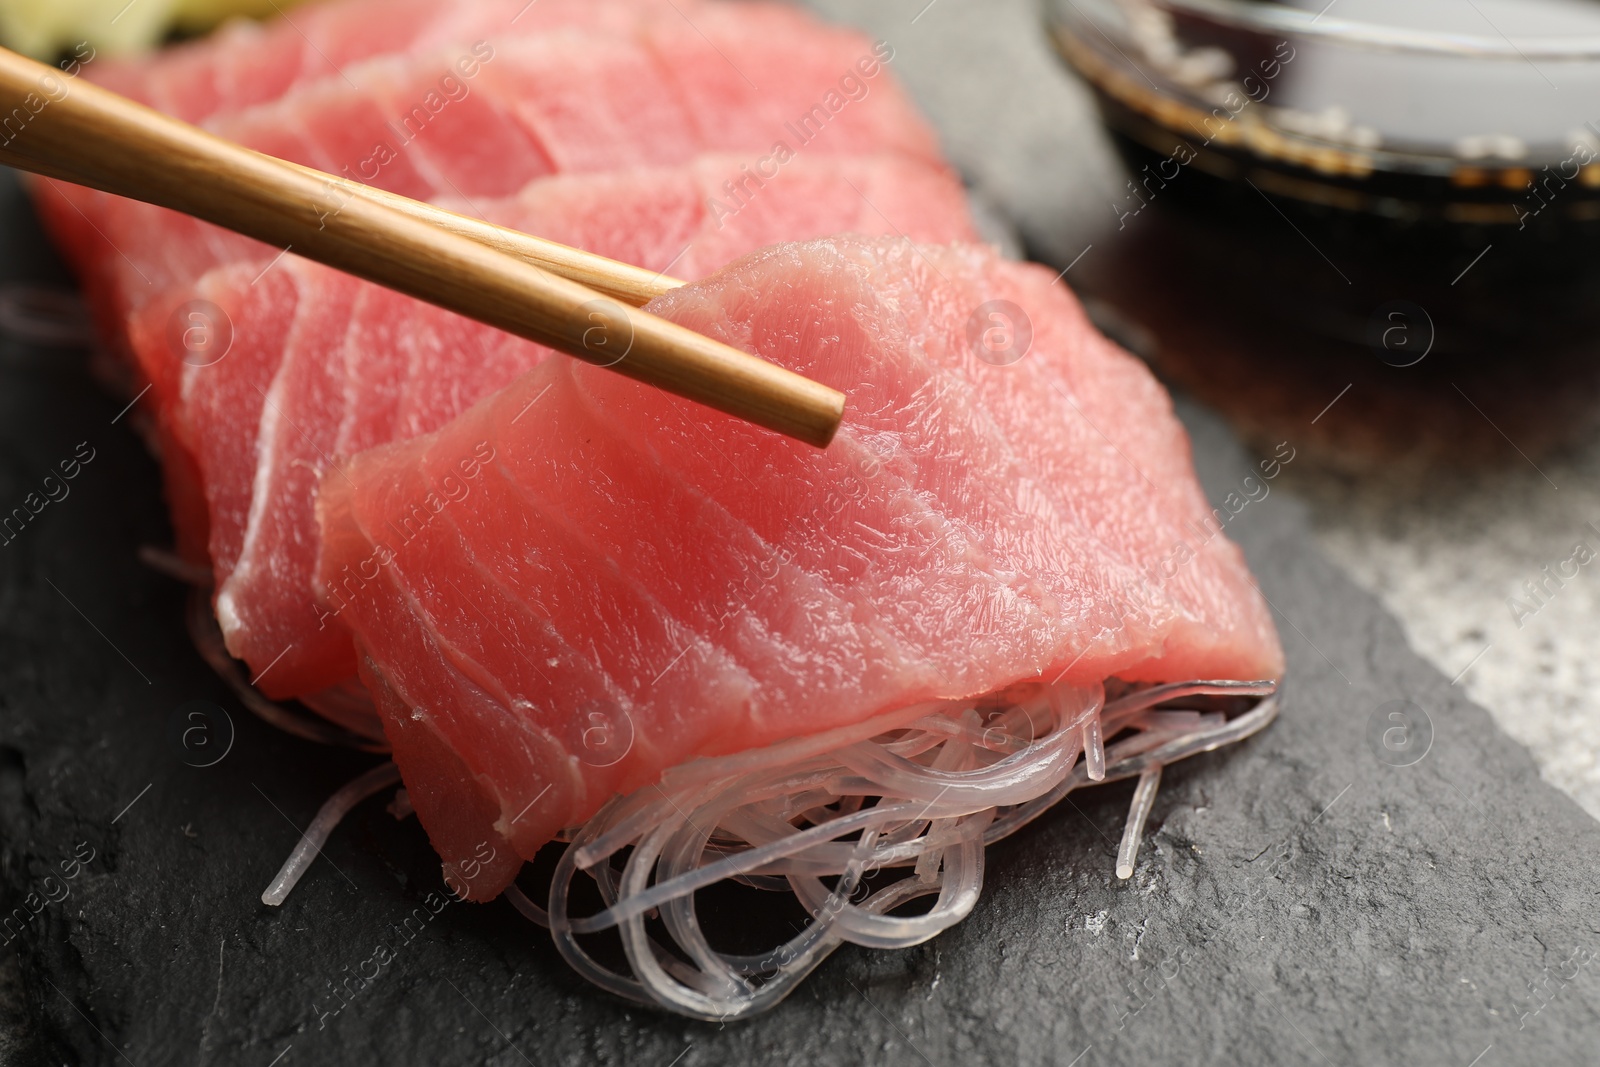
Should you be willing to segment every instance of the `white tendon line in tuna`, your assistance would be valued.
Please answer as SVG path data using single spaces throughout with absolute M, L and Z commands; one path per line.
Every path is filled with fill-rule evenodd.
M 549 927 L 560 953 L 586 978 L 615 994 L 699 1019 L 722 1020 L 755 1014 L 776 1004 L 841 943 L 897 949 L 921 943 L 966 917 L 982 890 L 984 847 L 1020 829 L 1077 787 L 1132 778 L 1140 779 L 1118 856 L 1118 877 L 1131 877 L 1144 823 L 1166 764 L 1244 739 L 1277 716 L 1276 683 L 1216 681 L 1133 688 L 1108 702 L 1101 687 L 1024 685 L 983 701 L 935 705 L 909 726 L 820 755 L 792 756 L 779 748 L 765 766 L 751 753 L 683 768 L 664 784 L 613 800 L 574 835 L 555 872 L 546 913 L 513 886 L 510 901 L 529 919 Z M 700 926 L 694 893 L 723 880 L 794 895 L 812 919 L 794 938 L 761 955 L 740 955 L 713 950 Z M 632 974 L 618 973 L 597 963 L 576 938 L 610 929 L 618 930 Z M 606 910 L 583 918 L 569 914 L 573 878 L 580 870 L 594 880 Z M 1253 708 L 1230 719 L 1223 711 L 1158 710 L 1157 706 L 1196 698 L 1202 708 L 1230 698 L 1261 698 Z M 889 914 L 912 900 L 935 898 L 922 915 Z M 669 950 L 645 928 L 657 916 L 673 946 Z M 896 871 L 898 880 L 868 877 L 883 871 Z

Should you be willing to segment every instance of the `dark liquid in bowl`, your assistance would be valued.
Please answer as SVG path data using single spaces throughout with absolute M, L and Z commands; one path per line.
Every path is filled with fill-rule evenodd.
M 1600 136 L 1565 111 L 1593 102 L 1600 116 L 1600 62 L 1543 63 L 1361 50 L 1238 27 L 1179 12 L 1170 24 L 1183 52 L 1217 47 L 1233 58 L 1231 79 L 1249 99 L 1208 113 L 1194 86 L 1172 85 L 1149 57 L 1090 43 L 1095 34 L 1056 32 L 1061 51 L 1091 84 L 1132 176 L 1109 253 L 1073 281 L 1159 340 L 1156 359 L 1168 376 L 1272 436 L 1295 424 L 1301 434 L 1337 435 L 1335 426 L 1304 427 L 1343 386 L 1369 384 L 1368 423 L 1347 432 L 1334 448 L 1370 456 L 1400 453 L 1428 462 L 1505 449 L 1503 437 L 1471 403 L 1489 402 L 1529 449 L 1556 445 L 1589 420 L 1600 297 Z M 1311 117 L 1344 100 L 1351 126 L 1368 125 L 1369 134 L 1317 137 L 1278 124 L 1283 109 Z M 1546 74 L 1576 88 L 1595 78 L 1597 92 L 1583 96 L 1549 89 Z M 1597 29 L 1600 5 L 1580 4 Z
M 1197 165 L 1156 191 L 1148 206 L 1189 216 L 1172 230 L 1174 238 L 1192 242 L 1191 255 L 1208 263 L 1208 281 L 1228 293 L 1251 293 L 1257 309 L 1289 326 L 1358 345 L 1369 345 L 1373 317 L 1385 304 L 1404 299 L 1424 308 L 1433 321 L 1435 352 L 1508 356 L 1593 333 L 1600 321 L 1600 222 L 1566 219 L 1558 225 L 1494 226 L 1423 216 L 1401 217 L 1349 210 L 1284 195 L 1274 177 L 1287 169 L 1268 160 L 1242 160 L 1228 177 Z M 1166 157 L 1114 121 L 1117 143 L 1135 176 L 1152 173 Z M 1377 175 L 1364 181 L 1367 194 L 1422 197 L 1437 180 L 1405 175 Z M 1244 254 L 1216 255 L 1216 250 L 1232 245 Z

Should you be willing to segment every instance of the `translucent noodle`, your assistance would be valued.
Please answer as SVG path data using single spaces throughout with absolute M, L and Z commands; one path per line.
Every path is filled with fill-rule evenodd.
M 969 915 L 982 889 L 984 848 L 1021 828 L 1074 789 L 1097 782 L 1139 778 L 1117 862 L 1118 877 L 1131 878 L 1164 765 L 1249 737 L 1276 717 L 1273 682 L 1195 682 L 1127 689 L 1109 702 L 1100 687 L 1021 685 L 989 701 L 928 705 L 908 724 L 825 751 L 815 744 L 783 746 L 677 769 L 656 786 L 613 800 L 574 834 L 557 867 L 544 910 L 513 888 L 512 903 L 532 920 L 548 927 L 561 954 L 585 977 L 613 993 L 699 1019 L 722 1020 L 755 1014 L 777 1003 L 840 944 L 899 949 L 926 941 Z M 724 880 L 794 896 L 811 919 L 794 937 L 764 953 L 745 955 L 713 949 L 696 914 L 696 893 Z M 615 929 L 627 958 L 626 974 L 601 965 L 578 938 Z M 571 891 L 580 872 L 593 881 L 604 906 L 593 915 L 573 915 Z M 1170 710 L 1158 706 L 1185 700 L 1200 710 Z M 904 905 L 921 900 L 920 911 L 901 915 Z M 1234 717 L 1210 707 L 1234 704 Z

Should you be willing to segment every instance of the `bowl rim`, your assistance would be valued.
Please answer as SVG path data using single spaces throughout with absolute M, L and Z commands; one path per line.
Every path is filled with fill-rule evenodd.
M 1238 29 L 1268 31 L 1304 39 L 1315 39 L 1378 50 L 1418 54 L 1445 55 L 1463 58 L 1511 60 L 1584 61 L 1600 59 L 1600 35 L 1519 36 L 1436 33 L 1326 15 L 1336 0 L 1331 0 L 1318 12 L 1260 0 L 1108 0 L 1118 6 L 1143 6 L 1183 12 Z M 1063 7 L 1080 10 L 1074 0 L 1057 0 L 1057 14 L 1065 14 Z

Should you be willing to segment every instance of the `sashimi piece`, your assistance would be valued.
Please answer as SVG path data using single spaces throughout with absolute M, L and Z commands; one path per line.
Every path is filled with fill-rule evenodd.
M 130 340 L 142 370 L 150 377 L 152 389 L 168 398 L 156 405 L 160 423 L 166 430 L 167 464 L 181 461 L 204 491 L 206 507 L 205 529 L 210 557 L 221 583 L 237 561 L 250 514 L 257 467 L 260 414 L 286 348 L 300 339 L 313 344 L 348 315 L 356 280 L 326 270 L 309 286 L 308 265 L 288 256 L 268 271 L 253 263 L 237 264 L 208 273 L 193 287 L 168 292 L 147 304 L 130 326 Z M 186 327 L 187 313 L 198 315 L 195 328 L 220 331 L 214 347 L 191 352 L 174 331 Z M 191 515 L 181 515 L 180 529 L 192 532 L 201 526 Z
M 700 135 L 676 90 L 668 70 L 642 43 L 626 38 L 569 30 L 545 36 L 504 42 L 497 47 L 494 61 L 483 66 L 476 89 L 504 102 L 521 127 L 538 142 L 558 172 L 613 170 L 631 164 L 680 163 L 707 149 L 725 147 Z M 744 142 L 734 147 L 752 149 L 766 146 L 766 138 L 759 142 Z
M 123 314 L 142 305 L 144 301 L 179 286 L 190 285 L 210 270 L 236 262 L 272 260 L 281 250 L 180 213 L 121 198 L 106 198 L 99 226 L 106 240 L 117 248 L 132 249 L 127 257 L 116 253 L 104 258 L 98 273 L 108 276 L 109 284 L 118 295 L 116 304 Z
M 976 238 L 962 187 L 949 171 L 897 156 L 799 158 L 734 213 L 718 206 L 721 184 L 737 173 L 737 157 L 707 157 L 682 168 L 644 168 L 590 177 L 559 177 L 532 183 L 514 202 L 486 206 L 490 220 L 615 259 L 688 279 L 701 278 L 743 254 L 773 243 L 844 232 L 899 236 L 922 242 L 966 241 Z M 397 436 L 413 436 L 436 428 L 531 365 L 514 340 L 453 316 L 440 316 L 425 311 L 405 333 L 413 357 L 397 415 Z M 880 213 L 873 202 L 889 205 Z
M 341 79 L 313 84 L 281 103 L 214 120 L 211 128 L 221 136 L 267 154 L 418 199 L 499 197 L 511 194 L 552 169 L 549 160 L 499 107 L 461 78 L 454 81 L 460 100 L 440 95 L 440 71 L 452 72 L 450 56 L 439 56 L 436 61 L 379 63 L 363 73 L 364 88 Z M 152 206 L 50 181 L 51 191 L 40 198 L 46 220 L 97 300 L 112 304 L 104 318 L 113 321 L 181 277 L 167 262 L 194 257 L 199 266 L 217 266 L 232 259 L 261 256 L 263 248 L 247 239 Z M 338 211 L 339 195 L 330 189 L 324 211 Z M 423 101 L 443 101 L 448 112 L 431 113 Z M 421 119 L 409 115 L 412 107 L 421 107 Z M 190 280 L 203 271 L 190 268 Z
M 593 182 L 563 178 L 535 182 L 516 200 L 480 202 L 493 219 L 629 261 L 698 278 L 748 250 L 788 237 L 848 230 L 899 233 L 921 242 L 971 238 L 961 187 L 948 172 L 895 157 L 864 159 L 802 158 L 787 166 L 774 184 L 731 214 L 711 206 L 739 162 L 732 157 L 705 159 L 688 168 L 665 168 L 600 176 Z M 360 298 L 375 305 L 354 317 L 373 333 L 366 342 L 347 346 L 346 388 L 357 392 L 345 406 L 347 424 L 333 441 L 317 437 L 328 454 L 353 453 L 396 435 L 431 430 L 532 363 L 535 356 L 490 330 L 367 285 Z M 109 229 L 117 243 L 144 240 L 161 253 L 148 259 L 139 283 L 163 295 L 161 303 L 132 320 L 132 350 L 149 382 L 164 425 L 176 426 L 185 353 L 172 341 L 172 320 L 179 307 L 198 296 L 177 283 L 238 256 L 253 262 L 230 273 L 235 284 L 209 290 L 213 297 L 244 287 L 276 254 L 275 250 L 165 211 L 173 231 L 189 233 L 190 240 L 165 240 L 139 228 L 154 216 L 122 201 Z M 234 401 L 233 420 L 242 426 L 259 417 L 260 401 L 248 392 Z M 181 433 L 162 448 L 170 463 L 187 457 Z M 280 319 L 294 315 L 292 305 L 271 311 Z M 225 554 L 218 562 L 226 575 L 234 560 Z M 182 528 L 204 530 L 206 523 L 186 520 Z M 311 434 L 313 423 L 300 415 L 294 420 Z M 230 319 L 231 297 L 216 306 Z M 133 269 L 113 253 L 113 263 Z M 452 331 L 449 345 L 439 331 Z
M 95 81 L 191 123 L 279 98 L 296 85 L 342 77 L 347 68 L 372 58 L 431 50 L 443 43 L 468 43 L 481 39 L 542 32 L 568 25 L 625 31 L 647 15 L 696 10 L 700 0 L 474 0 L 441 4 L 436 0 L 347 0 L 304 6 L 267 24 L 238 19 L 203 39 L 175 46 L 144 60 L 102 59 L 91 71 Z
M 421 83 L 393 64 L 369 67 L 366 83 L 389 122 L 383 144 L 393 146 L 393 155 L 405 155 L 434 189 L 435 200 L 443 189 L 462 197 L 500 197 L 514 194 L 531 179 L 560 169 L 537 140 L 518 127 L 511 113 L 512 102 L 480 90 L 474 80 L 482 64 L 495 58 L 493 46 L 481 41 L 455 60 L 455 65 Z M 390 155 L 371 140 L 348 157 L 337 171 L 362 182 L 377 183 Z
M 290 255 L 268 264 L 236 263 L 209 272 L 191 286 L 173 288 L 145 305 L 130 321 L 130 342 L 142 370 L 149 376 L 168 463 L 187 476 L 168 486 L 177 512 L 180 493 L 186 507 L 179 516 L 180 542 L 192 546 L 197 530 L 204 533 L 206 551 L 194 562 L 209 562 L 214 575 L 218 616 L 224 636 L 246 626 L 263 652 L 251 659 L 251 676 L 268 695 L 309 694 L 340 682 L 355 669 L 345 636 L 330 642 L 318 631 L 319 614 L 301 593 L 303 577 L 283 573 L 284 546 L 298 543 L 309 558 L 317 551 L 303 514 L 275 512 L 270 503 L 308 493 L 329 462 L 321 441 L 330 418 L 335 429 L 343 415 L 343 357 L 347 336 L 368 339 L 350 321 L 369 285 Z M 198 359 L 174 342 L 173 322 L 192 307 L 209 327 L 226 332 L 225 348 Z M 236 604 L 224 592 L 242 556 L 249 580 L 269 598 L 268 605 Z M 299 671 L 299 689 L 285 689 L 272 670 L 286 660 Z M 203 522 L 190 511 L 197 495 L 204 504 Z M 267 541 L 279 551 L 245 551 Z
M 411 55 L 384 57 L 350 68 L 347 79 L 326 79 L 296 88 L 270 103 L 215 118 L 208 128 L 253 147 L 408 195 L 495 195 L 475 184 L 510 173 L 525 181 L 542 173 L 525 169 L 545 166 L 556 172 L 585 172 L 639 165 L 682 163 L 703 152 L 742 152 L 755 163 L 786 143 L 787 153 L 864 154 L 895 151 L 936 162 L 938 154 L 931 132 L 861 35 L 822 27 L 808 18 L 758 5 L 708 8 L 691 27 L 681 19 L 651 21 L 636 37 L 577 26 Z M 708 67 L 708 49 L 757 49 L 772 90 L 728 95 L 726 60 Z M 499 114 L 512 119 L 499 134 L 512 139 L 484 176 L 461 166 L 452 157 L 481 155 L 480 132 Z M 441 172 L 454 167 L 458 190 L 417 175 L 428 168 Z M 780 50 L 761 44 L 776 22 L 787 32 Z M 828 120 L 798 123 L 812 103 L 823 107 Z M 846 78 L 861 87 L 859 100 L 839 95 Z M 875 75 L 864 80 L 856 68 L 870 59 Z
M 694 18 L 652 20 L 644 26 L 639 43 L 574 30 L 497 44 L 497 60 L 484 66 L 481 81 L 517 104 L 522 119 L 561 171 L 611 169 L 619 165 L 615 149 L 632 138 L 638 163 L 679 162 L 701 152 L 750 152 L 752 163 L 807 151 L 831 154 L 900 152 L 935 163 L 941 158 L 932 131 L 881 61 L 875 45 L 859 33 L 822 26 L 809 17 L 780 5 L 712 4 L 696 12 Z M 595 94 L 577 68 L 593 72 L 594 62 L 586 51 L 607 48 L 608 90 Z M 753 86 L 737 65 L 758 61 L 763 89 Z M 846 85 L 856 85 L 853 98 L 844 95 Z M 826 120 L 810 111 L 819 106 Z
M 933 135 L 865 39 L 781 7 L 756 4 L 694 8 L 694 19 L 647 4 L 640 11 L 621 4 L 612 18 L 545 15 L 542 22 L 522 20 L 504 39 L 375 58 L 347 69 L 342 77 L 314 79 L 263 105 L 218 115 L 207 123 L 216 133 L 251 148 L 418 199 L 466 201 L 479 214 L 481 200 L 511 195 L 540 175 L 684 163 L 708 152 L 736 153 L 744 158 L 730 172 L 729 205 L 754 196 L 799 157 L 897 152 L 939 164 Z M 101 309 L 100 320 L 111 323 L 163 288 L 171 260 L 195 252 L 216 257 L 261 255 L 259 246 L 219 232 L 204 232 L 160 209 L 53 182 L 40 197 L 41 211 Z M 720 54 L 760 59 L 766 89 L 754 94 Z M 774 235 L 786 238 L 812 235 L 801 231 Z
M 390 57 L 352 68 L 352 79 L 324 79 L 297 88 L 283 99 L 209 120 L 208 127 L 219 135 L 273 155 L 406 196 L 427 200 L 445 196 L 504 196 L 555 168 L 535 140 L 519 128 L 508 111 L 509 102 L 483 92 L 479 78 L 483 64 L 496 59 L 495 47 L 482 42 L 414 57 Z
M 1073 683 L 1278 678 L 1284 663 L 1270 617 L 1234 545 L 1195 530 L 1212 515 L 1190 468 L 1187 439 L 1165 394 L 1144 366 L 1096 334 L 1074 300 L 1043 268 L 1004 262 L 980 248 L 841 237 L 762 251 L 653 303 L 651 310 L 838 388 L 851 399 L 844 427 L 828 451 L 813 450 L 571 360 L 546 362 L 434 434 L 371 449 L 322 479 L 318 508 L 325 544 L 317 576 L 325 603 L 351 630 L 421 822 L 447 864 L 465 862 L 483 840 L 529 859 L 557 828 L 583 823 L 610 795 L 653 783 L 671 766 L 918 710 L 929 701 L 975 698 L 1033 679 Z M 1028 356 L 1006 367 L 980 360 L 968 331 L 973 312 L 998 299 L 1026 310 L 1034 335 Z M 591 709 L 628 729 L 633 744 L 615 761 L 586 758 L 584 722 Z M 475 881 L 474 897 L 495 896 L 507 878 Z M 511 749 L 493 739 L 510 733 L 540 739 Z M 567 680 L 580 662 L 589 682 Z
M 749 251 L 780 242 L 849 232 L 873 235 L 902 235 L 914 242 L 937 243 L 975 240 L 964 187 L 950 170 L 898 154 L 860 157 L 801 155 L 765 178 L 752 172 L 747 159 L 731 155 L 705 155 L 687 166 L 644 168 L 589 175 L 561 175 L 530 183 L 512 204 L 482 204 L 489 219 L 563 243 L 689 279 L 702 278 Z M 470 204 L 445 204 L 467 213 Z
M 146 284 L 138 274 L 138 268 L 90 217 L 90 212 L 100 213 L 99 198 L 103 195 L 84 187 L 23 175 L 24 185 L 29 191 L 40 220 L 55 247 L 67 260 L 82 287 L 99 335 L 108 340 L 112 348 L 120 348 L 124 328 L 125 292 Z M 110 265 L 114 259 L 120 264 L 116 269 Z
M 217 468 L 217 508 L 212 517 L 219 624 L 230 651 L 264 676 L 259 687 L 274 697 L 314 693 L 355 673 L 349 636 L 316 605 L 311 588 L 316 552 L 312 490 L 316 474 L 336 464 L 334 457 L 436 429 L 551 354 L 548 350 L 428 305 L 343 279 L 291 257 L 284 257 L 298 283 L 293 300 L 267 312 L 297 325 L 279 362 L 270 353 L 252 352 L 252 371 L 271 365 L 274 378 L 259 396 L 237 396 L 231 413 L 237 424 L 259 418 L 258 468 Z M 534 182 L 515 200 L 494 203 L 495 220 L 654 269 L 697 277 L 776 239 L 854 230 L 934 241 L 972 239 L 962 188 L 948 172 L 902 157 L 818 157 L 798 160 L 740 211 L 726 216 L 706 206 L 723 175 L 738 172 L 732 158 L 708 158 L 686 168 L 657 168 L 603 176 L 594 183 L 564 178 Z M 342 330 L 319 318 L 314 329 L 299 325 L 307 293 L 316 293 L 317 308 L 336 300 L 352 303 Z M 892 222 L 868 206 L 864 193 L 894 201 Z M 240 495 L 251 500 L 244 532 L 234 535 Z M 224 309 L 239 301 L 214 284 L 207 289 Z M 245 279 L 234 270 L 234 289 Z
M 543 179 L 521 184 L 515 197 L 445 197 L 442 206 L 565 243 L 585 247 L 625 262 L 672 270 L 682 277 L 698 277 L 755 248 L 782 241 L 839 232 L 901 233 L 918 242 L 971 238 L 963 189 L 947 169 L 892 155 L 868 158 L 799 156 L 767 179 L 751 172 L 748 159 L 738 156 L 705 156 L 686 167 L 634 168 L 619 172 Z M 109 198 L 97 234 L 104 247 L 94 271 L 96 304 L 113 304 L 112 320 L 174 286 L 190 283 L 208 271 L 235 261 L 267 262 L 281 251 L 188 217 L 121 198 Z M 138 249 L 137 260 L 117 253 L 116 248 Z
M 343 353 L 352 330 L 360 283 L 346 275 L 295 262 L 286 269 L 299 281 L 299 296 L 276 374 L 255 404 L 239 403 L 238 412 L 260 411 L 249 511 L 232 569 L 227 568 L 227 546 L 214 536 L 217 585 L 216 612 L 224 637 L 246 633 L 256 654 L 248 657 L 260 687 L 264 675 L 280 666 L 296 673 L 300 693 L 329 688 L 350 675 L 354 664 L 342 635 L 332 639 L 304 595 L 305 575 L 295 560 L 314 557 L 316 546 L 307 508 L 280 506 L 284 501 L 310 500 L 321 472 L 341 469 L 327 451 L 344 415 Z M 232 513 L 213 523 L 214 532 L 232 525 Z M 255 596 L 237 597 L 240 588 L 251 590 Z M 266 364 L 266 354 L 245 353 Z M 201 395 L 197 385 L 188 391 L 190 398 Z M 224 361 L 214 369 L 230 370 Z M 356 344 L 370 339 L 358 334 Z M 282 691 L 276 679 L 270 688 Z
M 932 130 L 888 71 L 894 52 L 886 42 L 874 42 L 854 30 L 819 24 L 797 7 L 773 4 L 709 4 L 689 19 L 651 21 L 645 34 L 650 47 L 672 74 L 675 85 L 707 146 L 731 151 L 755 142 L 771 149 L 780 143 L 792 152 L 863 153 L 896 150 L 933 161 L 942 159 Z
M 186 443 L 199 461 L 210 506 L 210 551 L 221 584 L 238 558 L 253 505 L 253 483 L 260 472 L 259 417 L 284 354 L 300 345 L 317 346 L 343 334 L 355 280 L 287 259 L 262 275 L 253 263 L 226 268 L 203 279 L 196 291 L 226 313 L 234 336 L 228 354 L 215 363 L 183 367 L 180 410 Z M 270 658 L 255 665 L 258 672 L 270 664 Z

